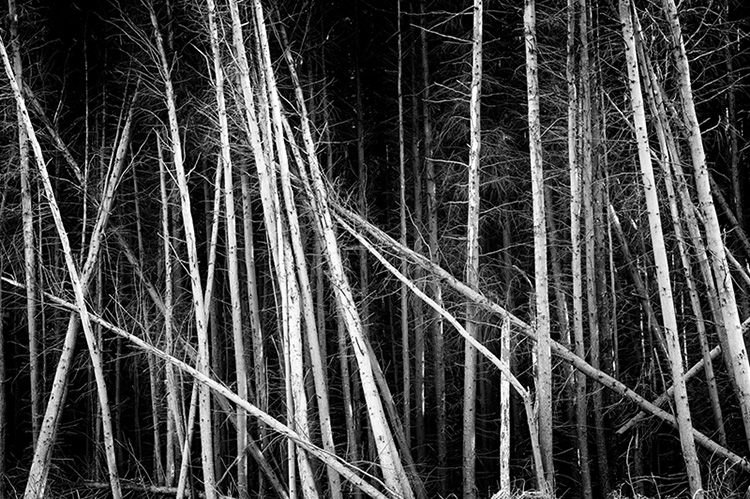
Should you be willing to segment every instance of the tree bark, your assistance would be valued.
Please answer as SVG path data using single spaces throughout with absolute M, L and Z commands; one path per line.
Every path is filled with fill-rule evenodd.
M 467 284 L 474 289 L 479 289 L 479 251 L 480 174 L 481 138 L 480 107 L 481 101 L 482 67 L 483 9 L 482 0 L 475 0 L 473 8 L 472 63 L 472 73 L 470 103 L 470 146 L 468 168 L 468 188 L 467 255 L 465 277 Z M 477 495 L 475 479 L 476 457 L 476 389 L 477 355 L 474 346 L 468 341 L 464 346 L 463 438 L 463 499 L 474 499 Z M 465 328 L 470 338 L 476 339 L 478 335 L 477 310 L 473 302 L 466 305 L 466 323 Z
M 160 67 L 165 88 L 165 101 L 168 111 L 170 140 L 174 166 L 179 190 L 181 210 L 188 256 L 188 271 L 191 283 L 192 297 L 198 340 L 199 361 L 198 368 L 201 373 L 208 374 L 210 368 L 207 301 L 201 281 L 196 240 L 196 234 L 192 216 L 190 195 L 185 171 L 182 144 L 177 117 L 175 98 L 167 57 L 155 13 L 151 10 L 150 15 L 156 41 Z M 210 391 L 202 384 L 199 390 L 199 417 L 204 485 L 207 499 L 216 499 L 215 471 L 213 449 L 213 435 Z M 210 293 L 211 279 L 207 277 L 206 292 Z
M 750 365 L 743 337 L 734 289 L 725 253 L 721 230 L 711 194 L 711 188 L 699 123 L 695 109 L 689 65 L 676 6 L 673 0 L 663 0 L 663 8 L 671 29 L 673 51 L 677 70 L 684 122 L 688 130 L 688 138 L 694 172 L 699 204 L 704 220 L 708 248 L 726 331 L 728 354 L 731 360 L 730 368 L 738 390 L 739 401 L 746 437 L 750 443 Z
M 579 357 L 585 358 L 585 350 L 583 320 L 583 281 L 581 227 L 582 197 L 581 170 L 579 158 L 580 126 L 580 106 L 578 93 L 577 62 L 577 38 L 576 34 L 577 18 L 576 13 L 579 2 L 575 0 L 568 0 L 568 45 L 567 68 L 568 90 L 568 147 L 571 199 L 570 203 L 571 259 L 573 314 L 574 350 Z M 576 432 L 578 448 L 578 464 L 580 472 L 582 499 L 592 499 L 592 491 L 588 439 L 586 377 L 580 371 L 574 372 Z
M 552 375 L 551 352 L 549 344 L 550 338 L 549 288 L 548 283 L 546 223 L 544 189 L 544 174 L 542 152 L 536 32 L 536 9 L 534 0 L 524 0 L 524 32 L 526 52 L 526 68 L 531 175 L 532 181 L 533 217 L 535 276 L 535 310 L 534 323 L 537 330 L 539 340 L 536 346 L 536 409 L 538 416 L 539 437 L 543 463 L 545 482 L 537 484 L 540 490 L 550 493 L 554 490 L 554 473 L 552 427 Z
M 691 495 L 699 499 L 703 496 L 702 480 L 696 451 L 686 387 L 683 375 L 683 363 L 678 337 L 678 328 L 669 273 L 669 264 L 661 225 L 659 204 L 656 184 L 652 166 L 643 98 L 641 88 L 639 69 L 637 63 L 636 44 L 629 0 L 620 0 L 620 14 L 625 42 L 631 101 L 642 177 L 648 211 L 649 225 L 653 248 L 666 343 L 672 379 L 675 385 L 675 403 L 680 441 L 687 472 L 687 477 Z
M 423 84 L 422 113 L 426 178 L 429 258 L 434 264 L 439 264 L 438 201 L 437 197 L 435 165 L 433 159 L 434 154 L 430 108 L 430 79 L 426 29 L 420 29 L 420 37 Z M 445 379 L 443 328 L 442 316 L 433 310 L 431 316 L 431 334 L 433 341 L 434 385 L 436 410 L 437 456 L 437 478 L 441 495 L 447 495 L 447 413 Z M 436 278 L 430 278 L 430 296 L 439 306 L 443 305 L 441 284 Z M 424 0 L 420 0 L 420 11 L 423 15 L 425 11 Z

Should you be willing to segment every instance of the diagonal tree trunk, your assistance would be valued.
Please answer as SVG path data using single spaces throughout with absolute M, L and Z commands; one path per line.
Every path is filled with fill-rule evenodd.
M 115 499 L 120 499 L 122 496 L 115 458 L 115 450 L 107 391 L 103 372 L 101 352 L 98 348 L 88 314 L 85 296 L 87 285 L 83 281 L 74 259 L 67 232 L 63 224 L 61 215 L 39 143 L 36 138 L 21 91 L 14 75 L 4 43 L 0 42 L 0 48 L 6 72 L 11 84 L 19 111 L 35 156 L 45 192 L 62 247 L 68 272 L 75 295 L 76 305 L 79 311 L 95 375 L 102 417 L 106 456 L 112 493 Z M 26 498 L 38 496 L 43 497 L 45 480 L 39 480 L 30 474 L 25 494 Z M 46 463 L 43 462 L 42 477 L 47 477 Z M 41 442 L 40 446 L 51 445 L 46 442 Z
M 631 6 L 629 0 L 620 0 L 619 6 L 624 38 L 626 43 L 626 53 L 633 117 L 638 147 L 639 159 L 648 211 L 649 223 L 653 248 L 667 350 L 672 378 L 675 385 L 675 403 L 680 441 L 687 471 L 687 475 L 691 496 L 701 499 L 703 495 L 702 480 L 696 451 L 686 387 L 683 375 L 683 363 L 678 337 L 678 330 L 669 272 L 669 264 L 661 225 L 659 203 L 656 184 L 652 166 L 643 98 L 637 61 L 636 46 L 637 40 L 634 34 L 633 20 L 630 10 Z
M 520 333 L 535 342 L 540 341 L 536 330 L 503 307 L 480 292 L 474 290 L 465 283 L 457 279 L 447 271 L 423 256 L 415 253 L 412 249 L 404 247 L 391 237 L 356 214 L 339 206 L 335 206 L 336 213 L 352 223 L 357 230 L 367 234 L 385 246 L 397 257 L 406 256 L 414 264 L 419 266 L 444 283 L 462 296 L 472 301 L 485 310 L 508 320 Z M 650 402 L 623 383 L 606 373 L 596 369 L 583 359 L 555 340 L 549 340 L 552 353 L 582 372 L 588 378 L 601 384 L 612 391 L 636 404 L 643 410 L 676 428 L 678 424 L 676 417 Z M 723 457 L 739 467 L 750 472 L 750 461 L 719 445 L 704 434 L 693 428 L 692 434 L 696 442 L 712 453 Z M 702 359 L 686 375 L 694 376 L 702 367 Z M 720 348 L 716 347 L 710 352 L 713 359 L 720 354 Z M 744 327 L 750 331 L 750 319 Z
M 188 256 L 188 271 L 191 283 L 192 297 L 198 341 L 198 371 L 208 375 L 210 367 L 208 325 L 208 311 L 206 305 L 210 300 L 211 276 L 206 279 L 206 297 L 204 293 L 199 268 L 196 235 L 191 208 L 191 203 L 184 163 L 182 144 L 177 117 L 175 97 L 171 79 L 169 65 L 154 10 L 149 10 L 156 43 L 156 47 L 165 88 L 165 103 L 168 110 L 170 139 L 175 176 L 178 184 L 181 210 Z M 207 499 L 216 499 L 216 485 L 214 472 L 213 435 L 210 391 L 203 384 L 199 389 L 199 417 L 204 485 Z
M 711 359 L 702 307 L 685 238 L 683 234 L 682 218 L 678 206 L 671 165 L 681 161 L 661 98 L 658 80 L 651 67 L 642 45 L 637 46 L 639 63 L 646 76 L 644 80 L 651 112 L 656 118 L 655 128 L 661 151 L 660 164 L 663 170 L 668 203 L 686 287 L 695 319 L 697 334 L 703 358 L 707 387 L 720 444 L 727 446 L 727 442 L 716 379 Z M 686 213 L 685 218 L 689 223 L 695 219 Z M 638 26 L 637 36 L 641 37 L 640 26 Z M 686 206 L 688 211 L 692 211 L 692 206 Z
M 369 418 L 383 475 L 387 486 L 408 499 L 413 498 L 414 494 L 398 455 L 392 434 L 388 426 L 378 388 L 373 375 L 372 359 L 368 352 L 366 339 L 363 333 L 362 321 L 356 306 L 348 279 L 345 272 L 338 241 L 333 230 L 333 224 L 323 178 L 312 137 L 308 115 L 302 92 L 296 72 L 292 71 L 291 75 L 294 83 L 296 99 L 301 118 L 302 135 L 309 173 L 302 167 L 300 174 L 303 186 L 310 202 L 317 229 L 324 242 L 325 253 L 330 273 L 330 277 L 339 314 L 344 321 L 351 340 L 353 344 Z M 262 62 L 267 72 L 271 67 L 271 63 L 265 29 L 262 6 L 257 0 L 255 4 L 255 17 L 262 44 Z M 269 81 L 273 82 L 272 75 L 269 75 Z
M 728 355 L 731 360 L 729 367 L 737 387 L 739 401 L 746 437 L 750 443 L 750 365 L 746 348 L 742 335 L 742 329 L 733 285 L 725 253 L 721 230 L 711 194 L 710 182 L 699 122 L 696 114 L 689 66 L 678 13 L 674 0 L 663 0 L 663 8 L 671 29 L 673 49 L 677 71 L 684 123 L 688 130 L 688 139 L 694 171 L 699 204 L 704 220 L 709 258 L 713 270 L 727 338 Z

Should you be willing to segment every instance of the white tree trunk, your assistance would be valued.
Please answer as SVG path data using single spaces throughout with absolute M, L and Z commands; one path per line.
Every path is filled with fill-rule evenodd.
M 637 63 L 636 44 L 629 0 L 620 0 L 620 13 L 626 47 L 626 57 L 635 131 L 638 147 L 638 154 L 647 205 L 650 231 L 652 241 L 667 350 L 672 378 L 675 385 L 675 405 L 681 445 L 687 473 L 691 496 L 700 499 L 703 493 L 701 475 L 696 451 L 686 387 L 683 375 L 683 362 L 678 337 L 678 329 L 669 271 L 669 265 L 660 216 L 659 202 L 656 183 L 651 160 L 651 156 L 639 70 Z

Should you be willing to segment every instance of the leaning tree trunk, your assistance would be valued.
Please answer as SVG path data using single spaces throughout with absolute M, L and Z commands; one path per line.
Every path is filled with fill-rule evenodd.
M 750 365 L 745 344 L 742 335 L 742 329 L 733 285 L 724 248 L 721 230 L 711 194 L 711 189 L 699 121 L 695 110 L 690 71 L 679 18 L 674 0 L 663 0 L 663 8 L 670 25 L 684 121 L 687 128 L 689 145 L 692 159 L 699 204 L 704 220 L 709 255 L 719 296 L 719 301 L 726 331 L 728 355 L 731 360 L 730 371 L 736 384 L 746 437 L 750 443 Z
M 678 329 L 670 279 L 668 258 L 661 223 L 658 194 L 651 159 L 646 119 L 636 52 L 636 39 L 634 35 L 633 23 L 629 0 L 620 0 L 619 4 L 624 38 L 626 43 L 626 56 L 634 124 L 638 148 L 638 153 L 648 211 L 649 223 L 653 248 L 667 350 L 672 378 L 675 385 L 675 406 L 683 456 L 686 466 L 691 496 L 699 499 L 703 498 L 702 480 L 696 451 L 686 387 L 683 375 L 683 365 L 678 336 Z
M 95 339 L 91 323 L 88 316 L 88 308 L 85 297 L 87 286 L 85 265 L 82 274 L 74 260 L 68 234 L 63 224 L 62 217 L 42 153 L 40 144 L 37 140 L 19 85 L 14 76 L 5 46 L 0 41 L 0 48 L 6 72 L 10 81 L 18 108 L 36 158 L 37 164 L 54 223 L 62 246 L 63 254 L 70 279 L 90 355 L 90 359 L 94 370 L 102 417 L 108 473 L 113 497 L 118 499 L 122 497 L 115 456 L 114 436 L 112 430 L 108 396 L 104 377 L 102 356 Z M 45 480 L 35 481 L 30 475 L 25 496 L 30 497 L 43 497 Z M 41 475 L 46 478 L 48 472 L 45 465 Z M 51 445 L 51 442 L 39 442 L 43 445 Z M 87 258 L 86 264 L 91 260 Z
M 160 67 L 165 87 L 165 100 L 168 111 L 170 140 L 176 179 L 179 187 L 180 203 L 188 256 L 188 271 L 190 278 L 198 341 L 198 370 L 208 376 L 210 367 L 206 298 L 203 293 L 203 288 L 200 273 L 195 229 L 191 209 L 191 203 L 184 163 L 182 144 L 177 118 L 177 112 L 174 93 L 167 56 L 157 22 L 155 13 L 151 10 L 150 14 L 156 40 Z M 202 384 L 199 388 L 199 416 L 204 486 L 207 499 L 216 499 L 216 487 L 214 471 L 213 438 L 211 403 L 211 394 L 207 387 Z M 205 288 L 211 288 L 208 281 Z

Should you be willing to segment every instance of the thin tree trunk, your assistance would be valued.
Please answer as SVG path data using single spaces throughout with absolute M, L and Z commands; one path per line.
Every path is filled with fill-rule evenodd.
M 71 314 L 46 409 L 33 459 L 24 495 L 28 499 L 43 496 L 46 489 L 52 449 L 66 395 L 66 389 L 75 347 L 76 335 L 80 324 L 77 314 Z M 133 107 L 132 103 L 120 136 L 111 170 L 105 186 L 95 225 L 89 240 L 88 253 L 79 279 L 82 291 L 87 289 L 94 272 L 104 229 L 111 211 L 116 187 L 123 169 L 130 137 Z M 20 105 L 27 131 L 38 156 L 37 161 L 43 166 L 39 144 L 33 142 L 35 136 L 19 90 L 16 85 L 14 93 Z M 4 45 L 0 43 L 7 72 L 12 84 L 17 84 L 14 80 Z
M 165 270 L 164 297 L 164 322 L 166 353 L 175 356 L 173 322 L 173 287 L 172 242 L 170 235 L 169 224 L 170 217 L 169 210 L 169 201 L 166 188 L 166 166 L 164 162 L 160 135 L 157 133 L 157 150 L 159 166 L 163 252 Z M 185 438 L 185 425 L 181 408 L 182 392 L 181 387 L 177 382 L 172 365 L 167 363 L 165 367 L 168 411 L 167 478 L 167 484 L 172 485 L 177 471 L 175 465 L 175 448 L 177 452 L 177 459 L 181 456 L 181 445 Z
M 168 111 L 170 139 L 174 166 L 179 190 L 181 210 L 188 256 L 188 272 L 190 276 L 199 352 L 198 370 L 207 376 L 210 368 L 207 301 L 203 293 L 197 253 L 196 234 L 191 211 L 191 204 L 184 164 L 182 144 L 178 123 L 175 99 L 167 57 L 155 14 L 152 9 L 150 15 L 156 41 L 161 71 L 165 87 L 165 101 Z M 207 499 L 216 499 L 216 485 L 214 472 L 213 435 L 210 391 L 202 384 L 199 393 L 201 448 L 204 484 Z M 207 292 L 211 286 L 210 279 L 207 279 Z
M 547 244 L 542 153 L 536 32 L 536 12 L 534 0 L 524 0 L 524 29 L 526 53 L 526 68 L 529 128 L 529 139 L 532 187 L 535 276 L 535 326 L 538 332 L 539 341 L 536 347 L 536 385 L 539 438 L 544 468 L 545 483 L 538 483 L 539 489 L 550 493 L 554 488 L 554 476 L 552 426 L 552 372 L 550 343 L 550 322 L 548 293 Z
M 413 304 L 414 316 L 414 385 L 416 448 L 417 458 L 420 463 L 424 463 L 426 458 L 425 437 L 425 408 L 426 404 L 425 393 L 425 316 L 423 303 L 420 299 Z M 420 141 L 419 110 L 416 88 L 416 65 L 417 49 L 414 45 L 411 52 L 411 74 L 412 94 L 411 98 L 412 130 L 412 153 L 414 196 L 413 200 L 414 214 L 413 234 L 415 251 L 423 254 L 423 230 L 424 226 L 423 199 L 422 187 L 423 183 L 422 164 L 419 145 Z M 425 291 L 422 269 L 416 268 L 414 276 L 414 280 L 420 285 L 420 290 Z
M 675 385 L 675 405 L 681 444 L 691 496 L 699 499 L 703 497 L 702 479 L 696 451 L 687 392 L 683 374 L 683 365 L 678 336 L 678 329 L 670 280 L 668 259 L 661 225 L 659 203 L 656 184 L 651 161 L 651 156 L 636 50 L 636 46 L 630 2 L 626 0 L 620 0 L 620 14 L 626 46 L 626 55 L 633 116 L 638 147 L 639 159 L 648 211 L 650 229 L 654 255 L 668 356 L 672 378 Z
M 481 132 L 480 115 L 482 72 L 483 0 L 475 0 L 473 6 L 472 63 L 472 73 L 470 103 L 470 146 L 468 166 L 468 187 L 467 195 L 468 201 L 467 242 L 465 274 L 466 283 L 475 290 L 479 290 L 479 245 L 480 179 Z M 464 346 L 463 432 L 463 458 L 462 462 L 463 482 L 463 499 L 473 499 L 477 497 L 476 478 L 476 394 L 477 353 L 469 341 Z M 469 303 L 466 307 L 466 321 L 465 328 L 469 337 L 473 339 L 477 338 L 477 324 L 478 314 L 475 304 Z
M 23 231 L 26 292 L 26 312 L 29 346 L 29 364 L 32 432 L 32 446 L 36 447 L 40 429 L 42 410 L 39 353 L 39 344 L 36 315 L 37 297 L 36 269 L 35 262 L 36 257 L 34 239 L 33 216 L 31 196 L 31 180 L 29 168 L 29 154 L 28 135 L 21 114 L 21 109 L 17 105 L 17 119 L 20 173 L 21 185 L 21 204 Z M 13 60 L 13 69 L 19 86 L 23 87 L 23 68 L 20 49 L 21 45 L 18 30 L 19 17 L 16 0 L 8 0 L 10 23 L 10 38 Z
M 402 89 L 403 66 L 401 4 L 401 0 L 397 0 L 397 85 L 398 113 L 399 169 L 399 217 L 400 239 L 401 244 L 407 245 L 406 206 L 405 151 L 403 94 Z M 403 419 L 407 441 L 411 442 L 411 375 L 410 334 L 408 308 L 408 295 L 406 286 L 402 283 L 400 287 L 400 322 L 402 357 Z M 401 263 L 401 272 L 406 273 L 406 262 Z
M 640 64 L 647 76 L 644 81 L 652 114 L 657 118 L 655 128 L 659 142 L 661 153 L 660 164 L 664 173 L 664 178 L 672 223 L 674 228 L 676 241 L 689 298 L 694 315 L 697 332 L 703 358 L 707 387 L 719 440 L 722 445 L 727 446 L 726 435 L 719 397 L 718 389 L 711 359 L 700 298 L 693 275 L 692 265 L 683 234 L 681 214 L 678 209 L 671 164 L 681 160 L 677 156 L 677 148 L 667 122 L 664 110 L 659 108 L 658 103 L 664 103 L 656 97 L 658 81 L 650 68 L 642 46 L 640 46 L 638 52 Z
M 676 6 L 673 0 L 663 0 L 663 9 L 670 25 L 682 105 L 683 117 L 688 130 L 688 138 L 694 171 L 699 206 L 703 214 L 709 255 L 713 270 L 726 331 L 728 354 L 731 360 L 730 366 L 738 391 L 739 402 L 746 438 L 750 443 L 750 364 L 748 360 L 747 351 L 742 335 L 742 329 L 733 285 L 724 249 L 721 230 L 711 195 L 711 189 L 700 127 L 695 109 L 689 65 Z
M 584 358 L 586 354 L 583 325 L 583 286 L 581 221 L 582 201 L 581 168 L 579 160 L 579 146 L 580 133 L 579 129 L 580 113 L 576 68 L 577 55 L 575 50 L 578 45 L 575 28 L 577 24 L 576 6 L 580 3 L 576 0 L 568 0 L 568 44 L 567 67 L 568 91 L 568 146 L 571 200 L 570 205 L 571 257 L 573 316 L 574 350 L 579 357 Z M 592 492 L 588 438 L 587 416 L 588 412 L 588 399 L 586 395 L 586 377 L 579 371 L 574 372 L 576 432 L 578 448 L 577 456 L 581 482 L 581 494 L 583 499 L 592 499 Z
M 226 220 L 225 225 L 226 234 L 228 275 L 230 295 L 233 346 L 238 396 L 248 400 L 248 380 L 246 366 L 241 306 L 235 205 L 232 173 L 233 169 L 230 151 L 229 134 L 226 105 L 224 94 L 224 75 L 221 60 L 220 43 L 215 12 L 216 8 L 214 0 L 207 0 L 209 26 L 214 66 L 215 89 L 220 130 L 220 144 L 221 156 L 220 167 L 224 169 L 224 193 Z M 246 497 L 249 492 L 247 458 L 246 449 L 249 443 L 248 438 L 247 415 L 243 408 L 238 406 L 236 415 L 237 429 L 236 443 L 237 459 L 236 463 L 237 475 L 237 491 L 240 497 Z
M 320 236 L 324 241 L 332 286 L 337 303 L 339 313 L 343 318 L 352 341 L 359 368 L 360 378 L 368 410 L 368 415 L 382 472 L 387 486 L 408 499 L 413 498 L 413 492 L 397 452 L 391 431 L 388 426 L 378 388 L 373 375 L 372 359 L 367 353 L 361 318 L 357 309 L 349 282 L 345 272 L 339 246 L 333 228 L 328 199 L 313 140 L 307 111 L 300 84 L 295 72 L 291 71 L 298 108 L 300 112 L 302 133 L 309 171 L 303 168 L 299 171 L 303 186 L 312 206 L 312 213 Z M 268 78 L 271 94 L 276 93 L 262 7 L 258 0 L 253 3 L 255 7 L 255 17 L 261 42 L 262 63 Z
M 100 400 L 105 441 L 105 448 L 112 494 L 115 499 L 120 499 L 122 495 L 116 465 L 114 440 L 112 432 L 109 404 L 103 372 L 101 354 L 97 346 L 87 311 L 85 296 L 87 282 L 82 281 L 79 271 L 74 261 L 67 232 L 62 222 L 62 218 L 39 144 L 37 140 L 18 84 L 15 79 L 4 43 L 0 43 L 4 65 L 12 87 L 18 108 L 36 158 L 39 171 L 55 225 L 59 236 L 68 272 L 75 295 L 76 304 L 80 312 L 81 320 L 97 382 L 97 392 Z M 38 496 L 43 497 L 45 480 L 40 483 L 30 474 L 25 494 L 27 498 Z M 52 444 L 43 442 L 42 446 Z M 46 471 L 41 472 L 46 475 Z
M 599 255 L 603 249 L 598 242 L 602 228 L 596 223 L 600 218 L 597 213 L 602 209 L 596 203 L 596 193 L 599 189 L 595 171 L 596 153 L 593 148 L 595 139 L 593 135 L 591 76 L 589 57 L 589 7 L 586 0 L 579 0 L 579 37 L 581 45 L 580 50 L 580 120 L 581 154 L 583 165 L 582 197 L 584 212 L 584 227 L 587 303 L 591 365 L 598 370 L 601 365 L 601 326 L 604 321 L 599 302 L 601 287 L 600 271 L 597 264 L 600 259 Z M 608 494 L 610 489 L 609 477 L 608 452 L 605 439 L 601 387 L 595 386 L 592 394 L 594 423 L 599 477 L 603 494 Z
M 0 499 L 6 499 L 6 463 L 7 459 L 6 448 L 7 450 L 6 440 L 8 420 L 7 415 L 6 369 L 5 336 L 4 322 L 5 312 L 3 296 L 2 281 L 0 281 Z M 3 189 L 2 197 L 0 201 L 0 213 L 4 212 L 7 188 L 7 183 Z M 0 263 L 0 275 L 4 274 L 4 265 Z
M 423 108 L 422 115 L 424 140 L 428 227 L 429 241 L 429 258 L 434 264 L 439 264 L 438 215 L 435 166 L 433 159 L 434 152 L 432 142 L 432 125 L 429 106 L 430 94 L 430 79 L 426 30 L 420 29 L 420 37 L 423 83 Z M 443 337 L 443 323 L 442 316 L 433 310 L 430 317 L 434 359 L 433 363 L 436 412 L 437 454 L 437 472 L 438 488 L 441 495 L 447 495 L 447 415 Z M 439 306 L 443 305 L 441 284 L 436 278 L 430 278 L 430 296 Z M 425 11 L 424 0 L 420 0 L 420 11 L 423 15 Z
M 159 484 L 164 484 L 165 478 L 162 455 L 159 406 L 158 400 L 160 396 L 156 359 L 149 354 L 146 359 L 148 367 L 149 379 L 149 389 L 152 424 L 154 476 Z M 133 185 L 136 225 L 136 231 L 139 254 L 142 259 L 145 254 L 143 240 L 140 203 L 141 195 L 137 179 L 136 170 L 133 169 Z M 97 310 L 103 310 L 103 287 L 100 282 L 97 288 Z M 151 323 L 145 311 L 141 308 L 141 316 L 139 320 L 146 325 L 145 331 L 151 330 Z M 97 324 L 95 328 L 97 344 L 101 346 L 101 328 Z M 140 278 L 138 286 L 138 295 L 143 296 L 144 287 L 144 279 Z M 136 275 L 143 278 L 143 273 L 139 267 L 134 265 L 134 270 Z M 123 243 L 125 239 L 119 238 Z M 97 267 L 101 270 L 101 265 Z
M 462 296 L 489 312 L 510 320 L 512 326 L 529 339 L 535 342 L 540 341 L 537 332 L 528 324 L 511 313 L 504 307 L 457 279 L 448 272 L 421 255 L 416 254 L 412 249 L 404 247 L 391 237 L 356 214 L 339 206 L 335 206 L 337 216 L 344 217 L 354 225 L 360 233 L 367 233 L 389 249 L 396 257 L 407 256 L 412 263 L 419 266 L 444 283 Z M 555 340 L 549 340 L 551 352 L 564 361 L 570 363 L 588 377 L 634 403 L 644 410 L 676 428 L 678 427 L 677 419 L 671 414 L 659 408 L 607 373 L 595 369 L 583 359 Z M 723 457 L 745 470 L 750 471 L 750 462 L 718 444 L 693 427 L 692 432 L 694 440 L 710 452 Z M 702 367 L 702 359 L 685 376 L 694 376 Z M 715 347 L 711 352 L 712 359 L 719 355 L 721 348 Z M 750 330 L 750 320 L 742 327 Z

